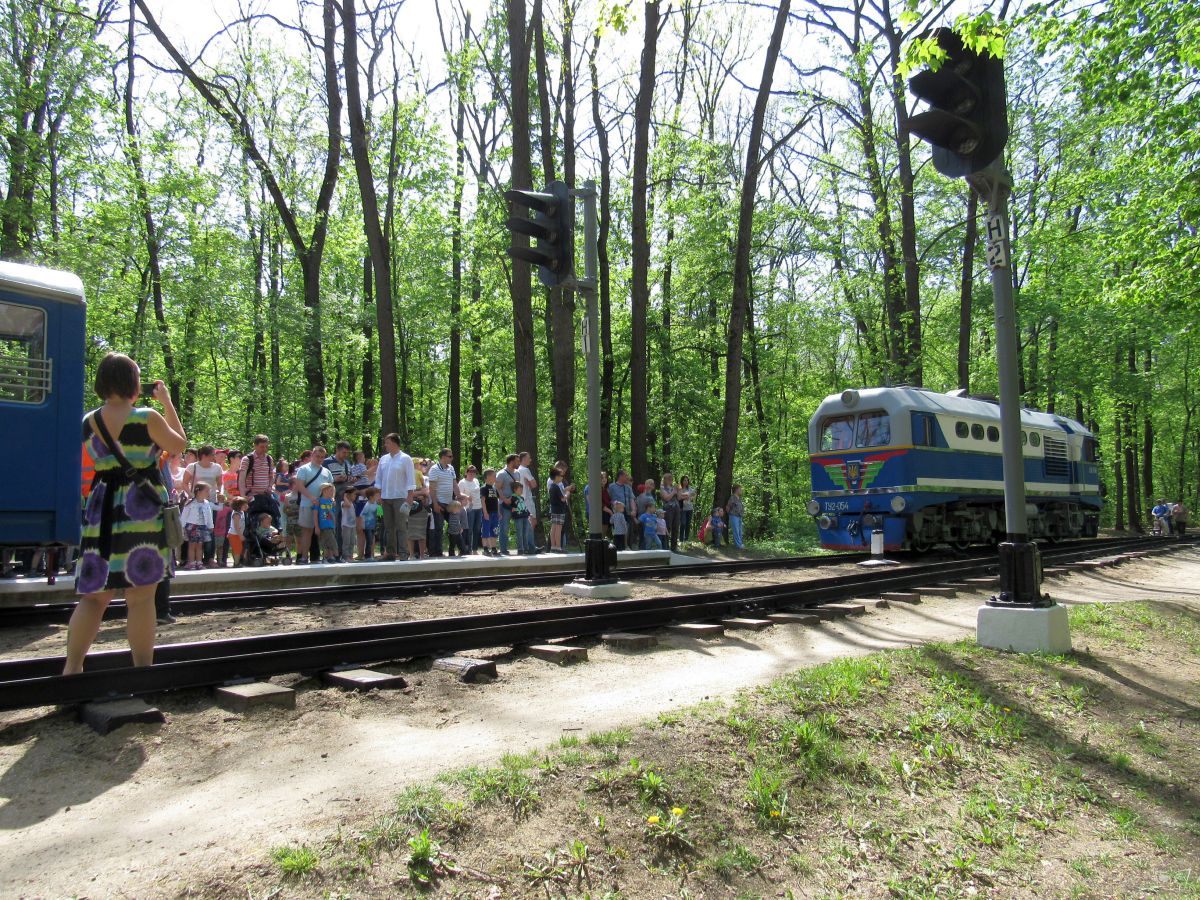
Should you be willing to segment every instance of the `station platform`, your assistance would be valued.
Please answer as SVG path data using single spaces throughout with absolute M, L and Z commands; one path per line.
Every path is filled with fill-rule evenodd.
M 375 561 L 327 564 L 206 569 L 197 571 L 179 571 L 173 579 L 172 596 L 207 595 L 216 593 L 300 587 L 351 585 L 509 574 L 516 572 L 563 572 L 565 581 L 584 570 L 584 554 L 579 553 L 544 553 L 533 556 L 489 557 L 479 555 L 391 562 Z M 59 576 L 56 585 L 48 585 L 44 576 L 0 580 L 0 607 L 20 607 L 38 604 L 72 602 L 75 597 L 73 576 Z M 699 560 L 664 550 L 618 552 L 618 570 L 654 566 L 694 564 Z

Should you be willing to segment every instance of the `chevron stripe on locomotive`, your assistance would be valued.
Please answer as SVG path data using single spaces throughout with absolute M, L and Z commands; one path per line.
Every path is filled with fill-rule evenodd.
M 915 387 L 855 389 L 828 396 L 809 422 L 812 497 L 807 510 L 817 521 L 822 548 L 860 551 L 870 546 L 872 531 L 883 531 L 885 550 L 927 550 L 940 543 L 959 548 L 998 542 L 1005 534 L 999 407 L 993 399 L 966 396 L 960 391 L 942 394 Z M 1021 437 L 1030 537 L 1051 541 L 1097 535 L 1101 500 L 1094 436 L 1080 423 L 1058 415 L 1022 409 Z

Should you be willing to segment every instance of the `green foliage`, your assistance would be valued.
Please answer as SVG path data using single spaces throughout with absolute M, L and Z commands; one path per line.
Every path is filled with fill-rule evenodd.
M 320 859 L 317 853 L 310 848 L 305 846 L 295 847 L 282 846 L 271 850 L 271 857 L 284 875 L 292 877 L 301 877 L 315 870 L 319 864 Z

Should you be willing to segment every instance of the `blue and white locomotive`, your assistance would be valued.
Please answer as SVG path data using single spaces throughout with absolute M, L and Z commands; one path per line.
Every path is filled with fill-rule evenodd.
M 807 511 L 816 518 L 822 548 L 858 551 L 870 546 L 872 531 L 883 531 L 885 550 L 927 550 L 939 543 L 960 548 L 1004 539 L 1005 527 L 999 405 L 993 400 L 910 387 L 854 389 L 826 397 L 809 422 L 812 498 Z M 1095 438 L 1082 424 L 1062 416 L 1023 409 L 1021 413 L 1022 443 L 1030 536 L 1051 541 L 1098 534 L 1101 501 Z

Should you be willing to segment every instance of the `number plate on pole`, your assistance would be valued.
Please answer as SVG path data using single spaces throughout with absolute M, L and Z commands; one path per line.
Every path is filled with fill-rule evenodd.
M 987 216 L 987 263 L 990 269 L 996 269 L 1009 268 L 1009 249 L 1006 216 L 1002 213 L 994 213 Z

